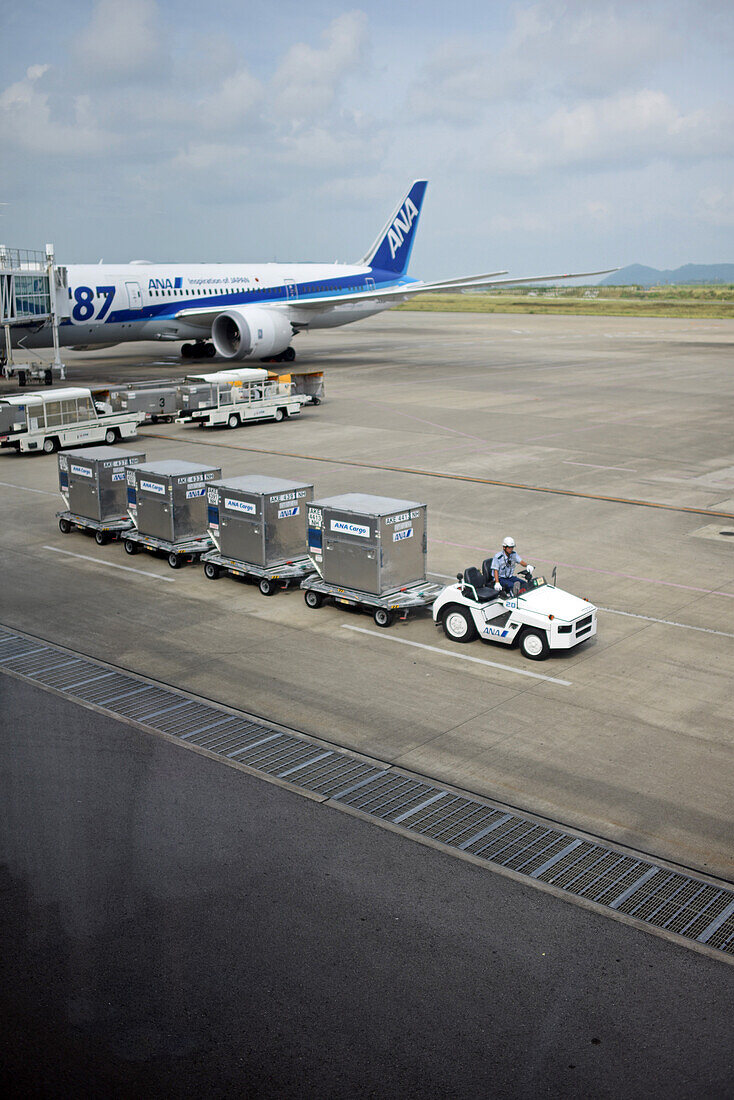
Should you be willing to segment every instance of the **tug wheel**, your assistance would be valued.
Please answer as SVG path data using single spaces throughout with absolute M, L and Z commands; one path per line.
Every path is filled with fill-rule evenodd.
M 523 631 L 519 643 L 522 654 L 526 657 L 532 660 L 543 660 L 548 657 L 550 649 L 547 638 L 547 635 L 543 632 L 527 628 Z
M 469 614 L 459 606 L 453 605 L 444 612 L 442 619 L 442 626 L 445 634 L 450 640 L 461 643 L 471 642 L 477 635 L 476 628 Z

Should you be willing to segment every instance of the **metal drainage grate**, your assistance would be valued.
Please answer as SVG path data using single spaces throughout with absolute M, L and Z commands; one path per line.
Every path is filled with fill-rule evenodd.
M 451 791 L 418 776 L 398 772 L 386 763 L 364 760 L 209 703 L 102 665 L 98 662 L 0 627 L 0 667 L 155 730 L 178 737 L 181 741 L 272 776 L 375 819 L 389 822 L 413 834 L 430 838 L 455 851 L 469 853 L 490 865 L 505 868 L 639 921 L 734 956 L 734 894 L 732 890 L 585 839 L 556 826 Z

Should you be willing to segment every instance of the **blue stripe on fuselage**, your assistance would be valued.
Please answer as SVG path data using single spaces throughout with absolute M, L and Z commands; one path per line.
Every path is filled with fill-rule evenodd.
M 239 291 L 223 294 L 177 298 L 144 306 L 137 310 L 128 309 L 111 311 L 101 324 L 115 324 L 148 318 L 174 319 L 176 314 L 186 308 L 218 309 L 275 303 L 297 305 L 314 297 L 328 298 L 338 297 L 346 292 L 361 291 L 367 293 L 412 284 L 415 280 L 405 277 L 396 278 L 390 273 L 372 269 L 371 274 L 352 277 L 346 276 L 325 281 L 296 284 L 296 295 L 289 296 L 285 287 L 271 287 L 245 292 Z M 174 287 L 181 289 L 181 277 L 174 281 Z M 82 326 L 87 322 L 78 322 Z

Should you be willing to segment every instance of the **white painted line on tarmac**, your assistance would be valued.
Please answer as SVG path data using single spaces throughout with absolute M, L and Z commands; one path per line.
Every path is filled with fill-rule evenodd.
M 622 471 L 623 472 L 637 473 L 637 470 L 624 467 L 620 467 L 579 462 L 570 460 L 564 460 L 564 464 L 567 464 L 604 470 Z
M 379 638 L 383 640 L 418 648 L 447 657 L 459 659 L 527 677 L 566 686 L 572 686 L 571 682 L 560 679 L 471 656 L 463 653 L 455 653 L 442 648 L 388 635 L 383 631 L 377 631 L 342 623 L 342 628 Z
M 598 607 L 599 611 L 633 618 L 660 624 L 673 626 L 679 628 L 712 634 L 730 638 L 734 638 L 734 633 L 729 633 L 709 628 L 705 628 L 683 623 L 646 616 L 602 607 Z
M 58 494 L 42 490 L 35 489 L 28 487 L 6 482 L 0 481 L 0 486 L 7 487 L 38 494 L 53 496 L 58 496 Z
M 163 576 L 155 573 L 106 561 L 89 555 L 80 554 L 67 550 L 55 547 L 44 545 L 43 548 L 49 551 L 92 562 L 95 564 L 135 573 L 168 583 L 175 583 L 175 578 Z

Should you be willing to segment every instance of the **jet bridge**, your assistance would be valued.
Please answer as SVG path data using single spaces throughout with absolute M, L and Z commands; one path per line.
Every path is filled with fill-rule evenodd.
M 67 268 L 56 265 L 53 246 L 47 243 L 45 251 L 12 248 L 0 245 L 0 341 L 0 367 L 7 378 L 17 374 L 22 385 L 29 378 L 38 378 L 50 383 L 55 372 L 62 380 L 65 376 L 64 365 L 61 360 L 58 330 L 59 314 L 66 305 L 68 298 Z M 53 363 L 31 363 L 15 364 L 13 360 L 13 346 L 22 348 L 22 336 L 24 328 L 51 325 L 54 353 Z

